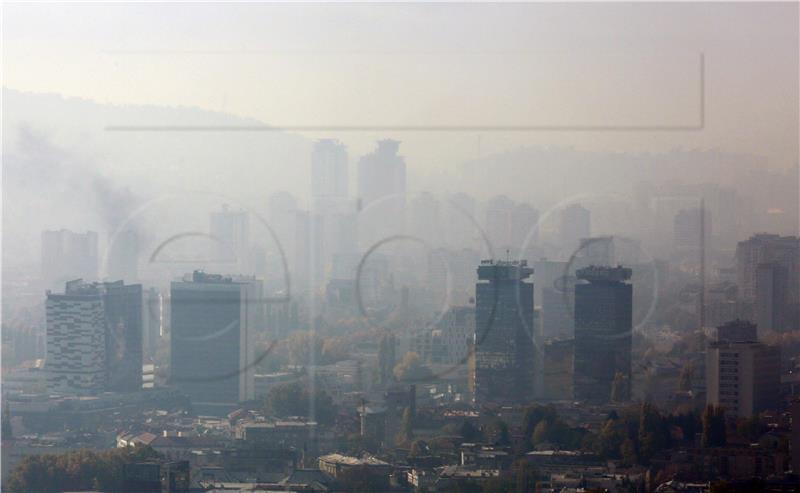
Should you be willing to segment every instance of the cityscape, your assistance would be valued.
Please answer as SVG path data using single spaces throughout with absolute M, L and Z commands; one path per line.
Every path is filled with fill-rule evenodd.
M 12 493 L 86 492 L 157 493 L 473 493 L 767 493 L 800 492 L 800 47 L 798 3 L 552 3 L 156 4 L 7 4 L 4 9 L 1 456 L 0 491 Z

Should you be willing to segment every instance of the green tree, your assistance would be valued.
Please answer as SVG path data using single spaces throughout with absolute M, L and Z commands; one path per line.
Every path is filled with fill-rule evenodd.
M 298 382 L 292 382 L 271 388 L 264 401 L 264 410 L 266 414 L 281 417 L 300 416 L 309 418 L 323 424 L 332 424 L 336 416 L 336 408 L 331 397 L 322 390 L 316 390 L 312 397 L 307 387 Z
M 75 450 L 62 454 L 50 454 L 27 456 L 13 469 L 5 480 L 3 491 L 14 493 L 48 493 L 56 491 L 78 491 L 82 490 L 117 491 L 122 490 L 122 471 L 124 464 L 159 459 L 163 458 L 150 447 L 138 446 L 136 447 L 120 448 L 102 452 L 95 452 L 87 450 Z

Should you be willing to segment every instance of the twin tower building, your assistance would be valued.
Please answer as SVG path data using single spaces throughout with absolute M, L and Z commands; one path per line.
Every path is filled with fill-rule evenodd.
M 476 286 L 476 301 L 474 365 L 470 373 L 476 405 L 492 404 L 503 405 L 523 404 L 532 401 L 535 396 L 537 364 L 541 357 L 537 352 L 541 346 L 537 332 L 534 308 L 533 283 L 526 281 L 534 272 L 525 261 L 504 261 L 484 260 L 478 268 L 478 282 Z M 576 271 L 577 281 L 572 292 L 566 291 L 561 294 L 565 297 L 574 297 L 574 313 L 568 314 L 575 321 L 573 372 L 573 390 L 575 400 L 595 402 L 609 401 L 614 385 L 619 399 L 630 396 L 631 366 L 632 300 L 631 269 L 620 267 L 590 266 Z

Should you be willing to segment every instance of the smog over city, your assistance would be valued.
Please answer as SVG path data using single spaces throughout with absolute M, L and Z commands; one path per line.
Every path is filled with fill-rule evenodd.
M 13 492 L 520 492 L 800 492 L 800 5 L 796 2 L 613 2 L 49 3 L 5 2 L 0 8 L 2 27 L 2 261 L 1 491 Z

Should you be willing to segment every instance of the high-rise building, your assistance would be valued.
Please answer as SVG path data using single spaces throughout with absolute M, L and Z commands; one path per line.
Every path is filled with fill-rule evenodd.
M 580 246 L 580 239 L 591 237 L 591 220 L 590 211 L 586 209 L 579 204 L 573 204 L 561 210 L 559 226 L 559 235 L 562 248 L 566 248 L 568 256 Z
M 542 369 L 543 373 L 542 378 L 543 382 L 542 397 L 547 400 L 571 400 L 573 396 L 573 363 L 574 343 L 573 339 L 551 339 L 546 342 L 542 351 L 543 359 Z
M 41 258 L 42 278 L 46 289 L 57 289 L 66 282 L 78 278 L 93 280 L 97 279 L 98 273 L 98 244 L 97 233 L 90 231 L 83 233 L 77 233 L 63 229 L 56 231 L 46 231 L 42 232 Z
M 300 291 L 319 288 L 324 280 L 325 257 L 324 256 L 326 216 L 307 211 L 297 211 L 295 221 L 296 227 L 295 232 L 294 251 L 297 259 L 292 272 L 294 282 Z
M 105 390 L 106 380 L 106 323 L 102 296 L 96 291 L 86 294 L 71 292 L 68 287 L 66 294 L 56 294 L 48 292 L 45 307 L 46 312 L 47 338 L 45 364 L 48 390 L 53 393 L 68 394 L 96 394 Z
M 483 260 L 478 267 L 478 281 L 476 285 L 474 360 L 471 376 L 476 404 L 517 404 L 531 401 L 534 393 L 534 366 L 535 362 L 533 284 L 525 281 L 534 273 L 525 261 L 505 261 Z
M 710 245 L 711 231 L 711 214 L 707 209 L 695 208 L 681 209 L 675 216 L 674 220 L 673 235 L 673 245 L 676 250 L 680 252 L 699 252 L 701 248 L 701 230 L 704 230 L 705 240 L 705 245 Z M 701 210 L 705 210 L 705 219 L 701 220 Z
M 155 357 L 158 346 L 163 336 L 164 324 L 164 305 L 161 293 L 156 288 L 152 287 L 144 292 L 143 311 L 143 358 L 147 360 L 151 360 Z
M 747 240 L 739 242 L 736 249 L 737 279 L 740 295 L 744 301 L 754 302 L 756 298 L 757 271 L 759 264 L 768 263 L 775 263 L 785 269 L 787 277 L 787 284 L 792 292 L 786 292 L 790 299 L 798 299 L 798 280 L 800 276 L 800 238 L 792 236 L 782 236 L 771 234 L 756 234 Z
M 407 184 L 405 159 L 398 154 L 400 141 L 386 139 L 379 141 L 376 150 L 362 157 L 359 162 L 358 177 L 358 199 L 361 212 L 359 230 L 361 234 L 359 239 L 364 241 L 364 247 L 368 247 L 389 235 L 402 233 L 405 228 L 406 188 Z
M 788 273 L 786 267 L 777 262 L 767 262 L 756 265 L 756 295 L 754 307 L 755 318 L 759 329 L 768 331 L 790 329 L 790 305 L 787 292 L 788 288 Z
M 575 285 L 574 371 L 573 371 L 575 399 L 596 402 L 608 402 L 615 378 L 622 378 L 621 399 L 630 396 L 632 327 L 632 303 L 633 287 L 628 281 L 633 273 L 630 268 L 590 266 L 576 272 L 579 283 Z
M 254 381 L 252 329 L 261 307 L 257 280 L 250 278 L 242 280 L 195 271 L 192 275 L 171 284 L 171 384 L 190 398 L 195 412 L 213 415 L 223 415 L 235 408 L 238 403 L 254 397 Z
M 125 285 L 123 281 L 103 283 L 86 283 L 79 279 L 66 283 L 64 294 L 55 294 L 48 292 L 46 304 L 47 326 L 47 349 L 46 368 L 51 389 L 56 392 L 77 393 L 96 392 L 104 390 L 130 392 L 142 389 L 142 285 Z
M 327 206 L 326 202 L 330 200 L 336 201 L 348 198 L 348 186 L 349 182 L 348 167 L 348 157 L 346 147 L 337 140 L 329 139 L 321 139 L 316 142 L 313 149 L 311 160 L 311 194 L 314 201 L 314 208 L 318 210 Z
M 106 322 L 106 367 L 107 389 L 111 391 L 131 392 L 142 389 L 143 340 L 143 293 L 141 284 L 126 285 L 121 281 L 102 283 L 96 286 L 102 292 Z
M 780 389 L 780 348 L 758 342 L 755 325 L 747 321 L 735 320 L 718 328 L 716 340 L 709 344 L 706 353 L 706 381 L 707 403 L 724 408 L 729 415 L 740 417 L 749 417 L 766 410 L 776 410 L 779 403 Z
M 138 275 L 138 257 L 139 253 L 138 236 L 135 230 L 124 230 L 112 235 L 109 239 L 108 250 L 105 268 L 105 274 L 108 279 L 122 280 L 129 283 L 136 282 Z
M 240 274 L 245 272 L 249 258 L 249 243 L 250 239 L 249 214 L 243 210 L 232 211 L 228 205 L 224 203 L 221 210 L 210 213 L 210 232 L 213 242 L 212 259 L 217 262 L 236 263 Z
M 362 157 L 359 162 L 359 197 L 364 207 L 375 201 L 391 195 L 400 195 L 405 201 L 406 187 L 406 166 L 405 159 L 398 154 L 400 142 L 395 140 L 385 139 L 377 142 L 377 149 L 371 153 Z
M 318 276 L 321 281 L 324 276 L 322 270 L 329 267 L 334 255 L 354 253 L 358 250 L 357 219 L 355 203 L 348 196 L 349 182 L 347 149 L 339 141 L 330 139 L 317 140 L 312 152 L 311 163 L 311 195 L 312 201 L 310 213 L 318 217 L 321 222 L 321 236 L 318 240 L 319 247 L 315 253 L 315 260 L 321 267 Z M 307 227 L 301 221 L 297 227 Z M 307 262 L 312 260 L 307 258 L 302 260 Z
M 541 310 L 542 324 L 542 334 L 545 339 L 554 338 L 572 338 L 574 334 L 574 297 L 570 291 L 574 287 L 575 283 L 574 278 L 568 276 L 560 281 L 561 286 L 557 287 L 544 287 L 538 290 L 542 291 L 542 306 Z

